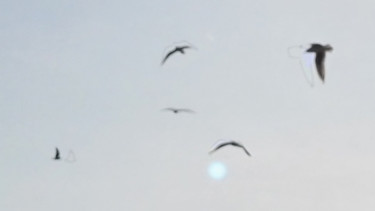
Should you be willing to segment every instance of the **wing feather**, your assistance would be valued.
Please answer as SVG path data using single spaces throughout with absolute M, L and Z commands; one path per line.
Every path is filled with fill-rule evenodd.
M 324 83 L 325 75 L 324 61 L 325 57 L 325 52 L 317 52 L 316 55 L 315 62 L 318 74 L 319 74 L 319 76 Z
M 161 64 L 163 65 L 170 56 L 176 52 L 177 52 L 176 48 L 175 50 L 170 51 L 164 58 Z
M 195 113 L 193 110 L 189 109 L 176 109 L 181 112 Z

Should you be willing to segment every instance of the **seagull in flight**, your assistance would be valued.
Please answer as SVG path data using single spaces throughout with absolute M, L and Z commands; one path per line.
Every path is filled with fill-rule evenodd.
M 225 146 L 231 145 L 233 146 L 242 148 L 248 156 L 252 156 L 251 155 L 245 147 L 240 143 L 236 141 L 232 140 L 219 140 L 210 151 L 209 154 L 211 154 L 221 148 Z
M 185 49 L 188 49 L 192 47 L 188 45 L 184 45 L 186 46 L 176 46 L 174 50 L 170 51 L 164 58 L 161 64 L 163 65 L 169 57 L 173 54 L 177 52 L 180 52 L 181 54 L 185 54 Z
M 330 51 L 334 50 L 333 49 L 330 45 L 323 45 L 315 43 L 313 43 L 310 48 L 306 50 L 306 52 L 313 53 L 315 53 L 316 54 L 315 61 L 316 66 L 319 76 L 324 83 L 325 73 L 324 62 L 325 56 L 325 52 Z
M 57 147 L 56 146 L 56 150 L 55 157 L 52 159 L 56 160 L 60 160 L 61 158 L 60 157 L 60 153 Z
M 181 112 L 191 113 L 195 113 L 194 111 L 190 109 L 178 108 L 166 108 L 162 110 L 166 111 L 170 111 L 176 114 L 180 113 Z

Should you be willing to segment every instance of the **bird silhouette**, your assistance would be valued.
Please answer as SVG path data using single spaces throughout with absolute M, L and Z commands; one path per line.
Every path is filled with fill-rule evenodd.
M 242 148 L 248 156 L 252 156 L 251 155 L 245 147 L 240 143 L 236 141 L 232 140 L 219 140 L 212 148 L 209 153 L 210 154 L 211 154 L 221 148 L 225 146 L 231 145 L 233 146 Z
M 61 158 L 60 157 L 60 153 L 57 147 L 56 146 L 56 150 L 55 157 L 52 159 L 56 160 L 60 160 Z
M 188 45 L 184 45 L 186 46 L 176 46 L 174 50 L 170 51 L 164 58 L 162 61 L 161 65 L 163 65 L 170 56 L 177 52 L 180 52 L 181 54 L 185 54 L 185 49 L 188 49 L 192 47 Z
M 325 75 L 324 61 L 325 59 L 325 52 L 330 51 L 334 50 L 333 49 L 330 45 L 323 45 L 315 43 L 313 43 L 310 48 L 305 51 L 307 52 L 314 53 L 316 54 L 315 61 L 316 66 L 319 76 L 324 83 Z
M 180 113 L 181 112 L 191 113 L 195 113 L 194 111 L 190 109 L 178 108 L 166 108 L 162 110 L 165 111 L 170 111 L 176 114 Z

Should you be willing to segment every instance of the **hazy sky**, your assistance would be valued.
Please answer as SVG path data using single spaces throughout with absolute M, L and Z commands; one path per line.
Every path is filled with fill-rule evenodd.
M 320 0 L 310 1 L 291 0 L 221 1 L 176 0 L 154 1 L 117 1 L 79 0 L 51 1 L 1 0 L 0 8 L 0 210 L 13 211 L 81 210 L 94 211 L 138 211 L 158 210 L 201 211 L 252 210 L 256 211 L 283 210 L 292 211 L 375 210 L 375 130 L 375 62 L 373 54 L 375 47 L 375 9 L 373 1 Z M 312 43 L 332 44 L 334 50 L 326 57 L 326 81 L 323 85 L 314 71 L 314 87 L 309 86 L 297 60 L 287 57 L 287 47 Z M 212 155 L 208 154 L 211 144 L 222 138 L 240 140 L 254 156 L 250 158 L 239 149 L 226 148 Z M 163 55 L 173 43 L 186 40 L 198 48 L 187 51 L 185 55 L 175 54 L 164 66 L 160 66 Z M 206 172 L 212 162 L 223 162 L 229 173 L 223 180 L 214 180 Z M 76 153 L 77 163 L 52 160 L 55 147 L 59 147 L 64 160 L 71 149 Z M 159 111 L 166 107 L 185 107 L 195 110 L 196 114 L 175 114 Z

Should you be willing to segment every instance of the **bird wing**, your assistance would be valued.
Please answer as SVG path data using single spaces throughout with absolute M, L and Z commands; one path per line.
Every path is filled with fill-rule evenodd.
M 193 110 L 189 109 L 176 109 L 181 112 L 195 113 Z
M 211 148 L 210 153 L 211 153 L 227 145 L 233 144 L 236 141 L 224 139 L 220 139 L 216 142 L 215 142 Z
M 210 152 L 209 152 L 210 154 L 223 147 L 229 145 L 231 145 L 242 148 L 248 156 L 252 156 L 251 155 L 247 149 L 240 143 L 232 140 L 228 141 L 219 140 L 214 146 Z
M 57 147 L 56 150 L 55 158 L 58 158 L 60 155 L 60 153 Z
M 315 60 L 317 71 L 322 81 L 324 82 L 325 74 L 324 62 L 325 56 L 325 52 L 318 52 L 317 51 Z
M 166 111 L 174 111 L 178 109 L 173 108 L 165 108 L 161 110 Z
M 243 146 L 241 148 L 243 149 L 248 156 L 252 156 L 251 155 L 247 149 Z
M 192 47 L 187 45 L 186 46 L 182 46 L 179 48 L 183 49 L 187 49 Z
M 164 57 L 164 58 L 162 62 L 162 66 L 164 64 L 169 57 L 177 51 L 176 49 L 171 51 Z
M 234 142 L 231 142 L 232 145 L 238 147 L 242 148 L 248 156 L 252 156 L 251 155 L 245 147 L 245 146 L 238 142 L 232 141 Z
M 216 145 L 211 149 L 209 153 L 211 154 L 212 153 L 225 146 L 231 144 L 228 142 L 222 142 L 218 144 L 214 144 Z

